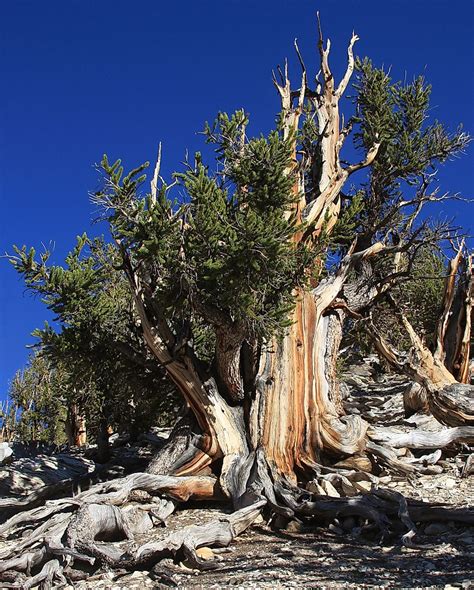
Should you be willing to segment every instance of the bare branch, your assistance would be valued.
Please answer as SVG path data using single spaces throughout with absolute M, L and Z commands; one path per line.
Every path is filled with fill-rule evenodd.
M 302 69 L 302 77 L 300 89 L 298 99 L 298 110 L 302 111 L 306 94 L 307 79 L 306 68 L 303 60 L 297 43 L 297 39 L 295 39 L 294 42 L 295 49 Z
M 159 141 L 157 160 L 152 181 L 151 182 L 151 199 L 153 203 L 156 203 L 157 197 L 157 193 L 158 181 L 160 172 L 161 162 L 162 145 Z
M 294 45 L 296 53 L 302 69 L 303 75 L 304 73 L 306 77 L 306 68 L 297 42 L 297 38 L 295 38 L 294 41 Z
M 321 70 L 323 74 L 324 82 L 324 90 L 325 94 L 333 94 L 334 88 L 334 79 L 331 71 L 329 67 L 328 58 L 330 51 L 331 43 L 329 38 L 326 43 L 326 48 L 324 48 L 324 42 L 319 12 L 318 10 L 317 14 L 318 32 L 319 36 L 318 45 L 318 49 L 320 54 L 321 64 Z
M 378 152 L 380 146 L 380 142 L 376 142 L 370 149 L 367 153 L 365 159 L 358 163 L 348 166 L 345 170 L 349 175 L 372 164 Z
M 336 96 L 341 97 L 346 89 L 353 72 L 354 68 L 354 64 L 353 47 L 355 43 L 360 38 L 353 32 L 347 51 L 348 55 L 348 65 L 345 73 L 336 91 Z

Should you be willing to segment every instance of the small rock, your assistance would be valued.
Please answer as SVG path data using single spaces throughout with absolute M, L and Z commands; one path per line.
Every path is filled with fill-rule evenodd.
M 326 493 L 322 487 L 320 486 L 316 480 L 313 480 L 308 483 L 306 487 L 307 490 L 318 495 L 326 495 Z
M 335 467 L 342 467 L 348 469 L 354 469 L 365 472 L 370 473 L 372 470 L 372 464 L 369 458 L 365 455 L 356 456 L 350 457 L 335 464 Z
M 355 481 L 357 482 L 353 482 L 353 484 L 355 488 L 363 493 L 367 493 L 371 491 L 372 487 L 372 483 L 368 481 Z
M 13 451 L 8 442 L 0 442 L 0 464 L 7 461 L 12 455 Z
M 443 481 L 442 486 L 443 488 L 448 489 L 452 489 L 457 485 L 456 480 L 455 480 L 451 478 L 447 478 Z
M 343 492 L 345 496 L 353 496 L 357 495 L 358 492 L 354 486 L 347 481 L 342 480 L 341 484 Z
M 326 494 L 331 497 L 340 497 L 339 493 L 336 489 L 330 482 L 326 480 L 322 480 L 321 482 L 321 486 Z
M 200 558 L 204 560 L 210 560 L 214 559 L 214 553 L 211 548 L 207 547 L 201 547 L 197 549 L 196 550 L 196 555 Z
M 147 576 L 149 572 L 144 570 L 143 571 L 139 570 L 135 570 L 131 575 L 130 577 L 133 578 L 138 578 Z
M 302 532 L 306 529 L 305 528 L 304 524 L 298 521 L 294 520 L 290 520 L 287 525 L 286 524 L 285 530 L 289 532 Z

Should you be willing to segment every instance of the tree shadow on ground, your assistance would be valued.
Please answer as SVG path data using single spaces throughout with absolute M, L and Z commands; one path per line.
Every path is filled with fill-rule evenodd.
M 413 549 L 402 546 L 396 539 L 382 545 L 362 538 L 355 539 L 347 535 L 334 535 L 323 529 L 310 533 L 295 533 L 277 532 L 261 527 L 244 535 L 234 547 L 233 553 L 225 557 L 217 572 L 205 574 L 206 580 L 199 578 L 199 582 L 205 585 L 218 579 L 229 584 L 244 584 L 254 581 L 267 584 L 279 584 L 299 587 L 304 586 L 356 586 L 393 586 L 397 587 L 463 585 L 467 588 L 474 577 L 472 571 L 472 552 L 474 540 L 474 529 L 460 527 L 447 538 L 436 540 L 425 537 L 419 537 L 420 549 Z

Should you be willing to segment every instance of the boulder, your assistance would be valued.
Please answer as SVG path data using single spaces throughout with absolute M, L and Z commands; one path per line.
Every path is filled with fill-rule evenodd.
M 8 442 L 1 442 L 0 445 L 0 464 L 3 464 L 7 462 L 9 458 L 13 455 L 13 450 L 9 444 Z

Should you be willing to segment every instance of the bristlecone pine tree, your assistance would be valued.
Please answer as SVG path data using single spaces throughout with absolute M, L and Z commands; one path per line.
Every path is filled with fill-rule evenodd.
M 0 530 L 5 531 L 27 519 L 49 519 L 40 537 L 48 539 L 33 548 L 25 541 L 9 554 L 9 567 L 18 570 L 48 560 L 38 576 L 64 576 L 58 556 L 70 555 L 75 560 L 95 558 L 110 565 L 124 567 L 150 566 L 166 554 L 183 555 L 198 567 L 209 566 L 195 552 L 202 545 L 226 545 L 262 513 L 288 520 L 293 518 L 329 520 L 337 515 L 357 515 L 372 520 L 385 534 L 391 518 L 401 518 L 407 529 L 406 542 L 414 535 L 413 521 L 448 518 L 473 522 L 473 513 L 413 504 L 386 490 L 349 499 L 321 497 L 304 489 L 307 482 L 341 459 L 352 458 L 353 467 L 379 460 L 399 469 L 402 463 L 390 449 L 371 441 L 367 423 L 358 415 L 345 415 L 336 377 L 336 363 L 345 317 L 365 318 L 369 329 L 372 304 L 389 297 L 414 347 L 407 360 L 391 359 L 428 388 L 434 414 L 446 423 L 462 425 L 452 435 L 472 442 L 474 413 L 470 396 L 444 364 L 443 352 L 431 354 L 397 306 L 391 289 L 409 275 L 418 249 L 454 236 L 450 226 L 419 217 L 423 204 L 447 199 L 431 189 L 434 166 L 463 150 L 470 139 L 462 130 L 450 135 L 438 121 L 427 125 L 430 89 L 421 77 L 409 84 L 392 83 L 387 73 L 353 57 L 354 34 L 349 42 L 347 71 L 337 83 L 329 66 L 330 44 L 319 31 L 320 78 L 312 89 L 300 51 L 296 48 L 302 72 L 299 88 L 291 89 L 287 65 L 273 77 L 282 105 L 276 128 L 268 137 L 247 138 L 248 118 L 242 110 L 229 117 L 221 113 L 213 126 L 206 126 L 205 136 L 216 152 L 216 169 L 212 172 L 200 155 L 169 185 L 160 177 L 160 152 L 148 195 L 140 195 L 146 163 L 124 176 L 120 160 L 112 164 L 104 156 L 105 187 L 93 197 L 103 208 L 131 290 L 145 343 L 187 404 L 189 414 L 151 464 L 149 472 L 98 485 L 70 499 L 13 517 Z M 180 500 L 225 497 L 236 510 L 227 520 L 180 530 L 162 541 L 126 551 L 96 539 L 133 538 L 133 525 L 119 506 L 141 491 L 154 518 L 164 520 Z M 357 68 L 355 115 L 345 123 L 338 107 Z M 361 160 L 352 164 L 342 161 L 341 151 L 353 128 Z M 37 496 L 26 501 L 3 500 L 4 507 L 30 509 Z M 356 189 L 348 188 L 353 173 L 366 170 L 366 180 Z M 372 334 L 387 357 L 395 354 L 375 330 Z M 176 183 L 187 196 L 176 203 L 171 197 Z M 194 342 L 203 338 L 209 348 L 203 356 Z M 447 332 L 448 316 L 442 323 L 439 343 Z M 37 264 L 26 256 L 17 265 Z M 463 355 L 468 355 L 468 341 L 463 337 Z
M 109 429 L 134 438 L 141 432 L 146 431 L 160 420 L 170 420 L 170 414 L 177 415 L 173 408 L 180 405 L 172 385 L 165 377 L 164 370 L 153 358 L 142 339 L 126 277 L 116 267 L 119 262 L 114 248 L 99 238 L 91 240 L 85 234 L 77 237 L 77 243 L 67 257 L 65 266 L 48 266 L 49 252 L 43 252 L 38 262 L 34 260 L 34 250 L 16 249 L 16 255 L 10 259 L 22 276 L 29 291 L 41 296 L 42 300 L 55 315 L 55 323 L 61 327 L 57 333 L 48 325 L 32 334 L 39 339 L 37 355 L 34 359 L 33 367 L 44 367 L 56 378 L 47 391 L 57 407 L 47 406 L 48 417 L 51 422 L 61 418 L 59 414 L 66 412 L 66 434 L 71 445 L 83 446 L 87 439 L 98 444 L 97 458 L 101 463 L 109 459 Z M 36 371 L 26 371 L 24 379 L 15 379 L 10 396 L 15 400 L 35 400 Z M 23 411 L 19 426 L 34 417 L 33 413 Z M 30 428 L 29 433 L 23 429 L 23 440 L 30 440 L 34 431 Z M 22 402 L 19 407 L 26 409 L 27 402 Z

